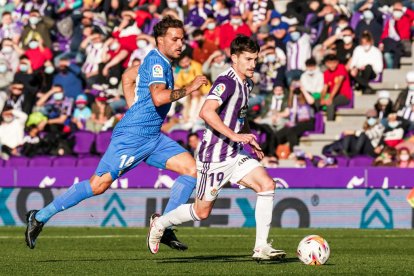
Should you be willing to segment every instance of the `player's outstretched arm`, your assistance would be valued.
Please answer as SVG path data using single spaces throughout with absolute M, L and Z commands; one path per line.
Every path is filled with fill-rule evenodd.
M 227 137 L 231 140 L 235 142 L 250 143 L 254 140 L 257 138 L 252 134 L 237 134 L 227 126 L 223 122 L 217 113 L 217 109 L 219 108 L 219 101 L 211 99 L 207 99 L 202 107 L 199 115 L 201 119 L 202 119 L 211 127 L 223 135 Z
M 132 105 L 133 105 L 135 97 L 135 90 L 136 80 L 138 73 L 138 67 L 140 66 L 133 66 L 131 67 L 130 67 L 123 73 L 122 78 L 122 86 L 125 99 L 129 109 Z
M 206 76 L 197 76 L 188 86 L 178 89 L 173 90 L 167 89 L 165 83 L 155 83 L 150 85 L 150 89 L 151 95 L 154 105 L 158 107 L 178 100 L 186 96 L 199 89 L 203 85 L 207 85 L 208 83 Z

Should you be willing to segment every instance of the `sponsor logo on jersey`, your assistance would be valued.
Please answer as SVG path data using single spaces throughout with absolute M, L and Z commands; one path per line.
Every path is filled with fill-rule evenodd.
M 162 78 L 163 76 L 163 70 L 161 65 L 157 64 L 155 65 L 154 65 L 152 69 L 152 73 L 153 77 L 158 78 Z
M 251 159 L 252 158 L 245 156 L 247 157 L 242 158 L 238 163 L 239 166 L 246 162 L 247 161 Z
M 221 83 L 220 83 L 214 88 L 213 93 L 219 96 L 224 92 L 226 88 L 225 84 Z
M 246 104 L 245 106 L 241 108 L 238 114 L 238 120 L 240 123 L 244 123 L 244 120 L 247 114 L 248 108 L 248 107 Z

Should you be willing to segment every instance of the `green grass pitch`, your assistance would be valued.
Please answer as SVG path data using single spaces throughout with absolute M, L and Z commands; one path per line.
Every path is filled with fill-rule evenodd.
M 346 274 L 359 275 L 414 275 L 414 232 L 410 230 L 374 230 L 340 229 L 272 229 L 270 237 L 274 239 L 274 247 L 283 249 L 288 253 L 284 262 L 267 262 L 259 264 L 251 260 L 251 253 L 254 240 L 255 230 L 244 228 L 180 228 L 176 235 L 188 244 L 189 250 L 185 252 L 174 251 L 163 245 L 157 255 L 151 255 L 146 247 L 146 229 L 140 228 L 63 228 L 45 227 L 39 238 L 35 249 L 31 250 L 26 247 L 24 240 L 24 229 L 20 227 L 0 227 L 0 275 L 7 275 L 126 275 L 279 275 L 283 274 L 318 275 Z M 300 240 L 308 234 L 319 234 L 327 240 L 331 248 L 331 255 L 327 264 L 316 267 L 303 265 L 296 257 L 296 248 Z

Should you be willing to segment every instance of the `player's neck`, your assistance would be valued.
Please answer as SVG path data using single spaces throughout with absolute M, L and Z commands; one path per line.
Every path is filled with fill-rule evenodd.
M 231 66 L 233 70 L 242 82 L 245 82 L 247 78 L 246 75 L 245 75 L 241 73 L 233 66 Z
M 160 53 L 168 60 L 170 61 L 170 64 L 173 60 L 172 59 L 168 57 L 164 51 L 160 48 L 157 47 L 157 49 L 159 52 Z

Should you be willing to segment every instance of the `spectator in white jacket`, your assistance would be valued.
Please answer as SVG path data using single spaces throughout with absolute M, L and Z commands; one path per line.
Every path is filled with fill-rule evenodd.
M 305 72 L 301 75 L 300 82 L 301 91 L 302 90 L 304 90 L 311 94 L 315 100 L 319 100 L 324 86 L 324 78 L 323 74 L 317 66 L 315 58 L 311 58 L 306 61 L 306 68 Z
M 1 114 L 2 121 L 0 125 L 0 157 L 7 160 L 10 155 L 17 155 L 17 147 L 23 144 L 24 132 L 25 123 L 27 119 L 27 114 L 19 110 L 13 109 L 7 106 Z
M 370 80 L 375 79 L 378 74 L 382 73 L 383 69 L 383 59 L 381 51 L 376 47 L 374 45 L 374 41 L 372 35 L 367 31 L 362 34 L 360 41 L 360 45 L 356 47 L 354 51 L 349 65 L 350 69 L 350 74 L 355 81 L 356 82 L 357 90 L 361 90 L 365 94 L 373 94 L 374 92 L 370 86 L 369 83 Z
M 296 26 L 291 26 L 289 29 L 289 33 L 292 41 L 288 41 L 286 45 L 287 53 L 287 70 L 286 75 L 288 86 L 292 80 L 299 80 L 301 74 L 306 68 L 305 61 L 311 57 L 311 50 L 310 37 L 306 32 L 305 34 L 306 29 Z

